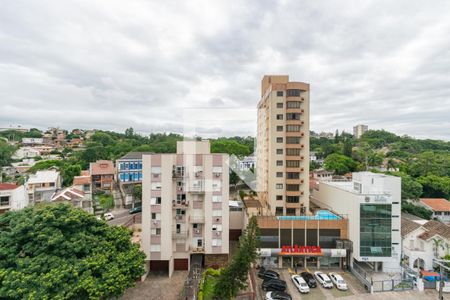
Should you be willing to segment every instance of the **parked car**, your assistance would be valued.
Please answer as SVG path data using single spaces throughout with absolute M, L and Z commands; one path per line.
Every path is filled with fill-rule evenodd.
M 138 206 L 133 208 L 132 207 L 129 211 L 129 214 L 133 214 L 142 212 L 142 206 Z
M 317 270 L 314 274 L 315 277 L 318 282 L 325 288 L 332 288 L 333 286 L 333 284 L 330 279 L 325 273 L 318 271 Z
M 287 286 L 286 282 L 284 280 L 276 279 L 272 279 L 264 281 L 263 281 L 262 285 L 262 289 L 265 291 L 279 291 L 283 292 L 286 290 Z
M 294 275 L 291 277 L 292 281 L 299 291 L 301 293 L 309 293 L 310 290 L 309 287 L 306 282 L 301 276 L 297 275 Z
M 290 300 L 292 299 L 290 295 L 288 293 L 276 291 L 270 291 L 272 292 L 267 292 L 265 298 L 267 300 Z
M 258 273 L 258 277 L 264 280 L 275 279 L 279 279 L 280 275 L 276 272 L 271 270 L 266 270 L 265 268 L 261 268 Z
M 316 281 L 314 277 L 311 273 L 307 272 L 302 272 L 300 275 L 306 282 L 310 288 L 315 288 L 317 285 Z
M 337 289 L 342 290 L 347 290 L 348 288 L 348 287 L 342 276 L 336 273 L 332 272 L 328 274 L 330 275 L 329 276 L 332 282 L 333 282 Z
M 103 218 L 107 221 L 114 219 L 114 215 L 111 213 L 105 213 L 103 216 Z

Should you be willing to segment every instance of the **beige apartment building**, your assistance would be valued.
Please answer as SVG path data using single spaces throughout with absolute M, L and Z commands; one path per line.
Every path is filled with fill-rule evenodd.
M 142 247 L 147 256 L 146 271 L 167 271 L 170 277 L 174 270 L 188 270 L 192 261 L 207 266 L 219 267 L 227 262 L 229 250 L 229 187 L 228 154 L 211 154 L 209 141 L 184 141 L 177 143 L 177 154 L 159 154 L 143 155 L 142 243 Z
M 267 212 L 273 215 L 300 215 L 309 213 L 309 189 L 308 185 L 309 175 L 309 84 L 289 81 L 289 76 L 277 76 L 267 75 L 262 78 L 261 93 L 261 99 L 258 104 L 257 167 L 257 178 L 258 196 L 263 206 L 267 208 Z

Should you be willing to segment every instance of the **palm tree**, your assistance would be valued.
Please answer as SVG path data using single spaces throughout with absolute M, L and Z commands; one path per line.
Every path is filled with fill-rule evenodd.
M 435 254 L 435 258 L 439 258 L 439 254 L 438 253 L 439 247 L 443 250 L 445 250 L 443 243 L 443 240 L 442 239 L 434 238 L 433 239 Z

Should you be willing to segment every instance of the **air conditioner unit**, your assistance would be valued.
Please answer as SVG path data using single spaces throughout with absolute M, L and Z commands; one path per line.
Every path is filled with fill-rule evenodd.
M 219 220 L 221 219 L 217 217 L 215 220 L 217 222 L 221 221 Z
M 200 230 L 199 229 L 195 229 L 194 232 L 196 234 L 200 234 Z
M 215 173 L 216 178 L 217 177 L 220 177 L 221 174 L 219 173 Z
M 156 225 L 158 224 L 157 220 L 153 220 L 153 224 Z

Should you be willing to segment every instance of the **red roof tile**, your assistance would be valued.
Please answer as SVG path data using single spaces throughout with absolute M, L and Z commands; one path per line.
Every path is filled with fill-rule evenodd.
M 90 163 L 90 174 L 93 175 L 104 175 L 115 174 L 115 169 L 114 165 L 112 161 L 105 160 L 101 160 L 94 163 Z
M 434 211 L 450 211 L 450 202 L 447 200 L 443 198 L 421 198 L 420 200 L 422 203 L 423 204 L 429 207 Z
M 0 190 L 12 190 L 17 188 L 18 186 L 16 184 L 8 183 L 0 183 Z

